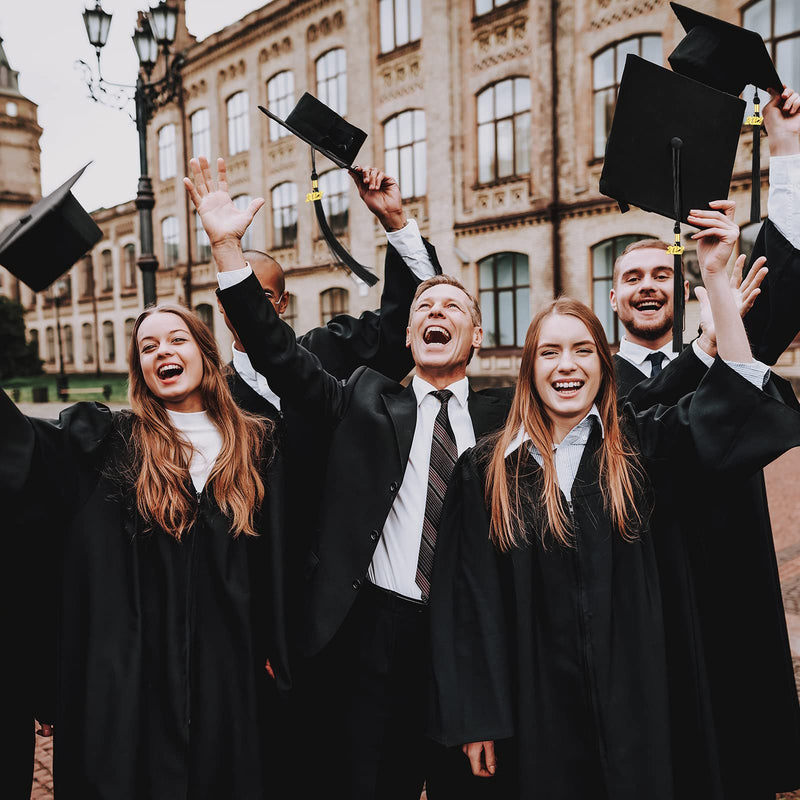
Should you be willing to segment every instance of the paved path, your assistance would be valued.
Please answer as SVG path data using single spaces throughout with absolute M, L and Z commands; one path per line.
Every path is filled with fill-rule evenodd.
M 793 660 L 800 692 L 800 487 L 796 478 L 800 473 L 800 448 L 795 448 L 770 465 L 765 472 L 784 600 L 791 641 Z M 52 800 L 52 741 L 37 738 L 34 771 L 34 787 L 31 800 Z M 25 406 L 25 413 L 41 416 L 57 416 L 60 407 L 56 404 Z M 800 790 L 792 793 L 777 795 L 780 800 L 800 800 Z

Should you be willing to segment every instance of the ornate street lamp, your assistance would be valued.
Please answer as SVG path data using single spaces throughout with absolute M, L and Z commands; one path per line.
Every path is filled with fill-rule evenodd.
M 107 41 L 112 16 L 102 9 L 100 0 L 96 0 L 95 7 L 84 11 L 83 16 L 90 44 L 95 47 L 98 63 L 96 78 L 86 62 L 80 61 L 93 100 L 121 109 L 128 107 L 132 98 L 135 106 L 135 114 L 132 118 L 137 128 L 139 143 L 140 175 L 137 188 L 136 206 L 139 211 L 141 248 L 137 264 L 142 273 L 144 307 L 156 304 L 156 273 L 158 262 L 153 251 L 153 231 L 152 212 L 155 202 L 151 180 L 148 173 L 147 142 L 147 126 L 154 114 L 165 105 L 181 100 L 183 55 L 170 53 L 177 31 L 178 10 L 166 0 L 161 0 L 158 5 L 140 14 L 140 22 L 133 35 L 133 42 L 139 59 L 140 69 L 135 86 L 113 83 L 104 79 L 100 72 L 100 51 Z M 165 62 L 164 76 L 156 80 L 149 80 L 159 59 L 159 46 Z M 187 275 L 186 303 L 190 305 L 190 279 Z

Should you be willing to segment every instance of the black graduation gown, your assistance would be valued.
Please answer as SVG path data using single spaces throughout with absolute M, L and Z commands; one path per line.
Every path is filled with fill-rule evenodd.
M 271 494 L 258 520 L 259 537 L 232 537 L 209 488 L 199 496 L 197 521 L 180 542 L 161 530 L 147 530 L 135 511 L 133 495 L 120 487 L 116 465 L 126 457 L 125 434 L 131 419 L 94 403 L 80 403 L 65 410 L 57 423 L 24 418 L 4 393 L 0 399 L 0 488 L 13 498 L 33 486 L 60 515 L 60 527 L 51 531 L 61 549 L 59 642 L 54 759 L 55 792 L 60 799 L 165 800 L 232 797 L 243 800 L 270 798 L 268 765 L 264 763 L 261 738 L 269 722 L 264 716 L 265 659 L 270 657 L 280 686 L 288 689 L 282 579 L 284 558 L 279 534 L 280 498 Z
M 571 495 L 577 534 L 575 549 L 543 545 L 534 535 L 531 545 L 502 556 L 488 541 L 488 519 L 483 500 L 484 474 L 474 449 L 460 458 L 450 484 L 438 536 L 431 602 L 433 670 L 430 735 L 445 744 L 499 739 L 499 780 L 504 783 L 500 796 L 557 800 L 587 796 L 617 800 L 656 798 L 660 800 L 727 800 L 720 781 L 727 765 L 717 747 L 709 690 L 716 678 L 705 658 L 702 626 L 692 579 L 692 542 L 687 540 L 684 518 L 694 510 L 693 492 L 703 475 L 703 493 L 708 491 L 709 475 L 741 478 L 800 442 L 800 414 L 757 390 L 718 361 L 695 393 L 673 408 L 655 407 L 634 417 L 630 407 L 625 412 L 630 436 L 641 452 L 656 503 L 649 529 L 631 543 L 612 530 L 602 505 L 594 456 L 598 434 L 588 443 Z M 678 486 L 668 479 L 673 469 L 687 470 L 692 480 Z M 534 463 L 530 479 L 540 471 Z

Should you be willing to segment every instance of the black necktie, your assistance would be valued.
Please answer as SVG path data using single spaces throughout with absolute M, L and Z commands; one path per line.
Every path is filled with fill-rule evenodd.
M 424 600 L 430 596 L 430 582 L 438 525 L 440 520 L 443 500 L 453 467 L 458 457 L 457 447 L 448 414 L 448 402 L 453 393 L 448 389 L 429 393 L 440 401 L 441 407 L 435 419 L 431 447 L 427 496 L 415 582 L 421 590 Z
M 658 375 L 662 370 L 663 361 L 667 358 L 666 354 L 660 351 L 655 351 L 646 356 L 646 360 L 650 362 L 652 366 L 651 373 L 651 377 Z

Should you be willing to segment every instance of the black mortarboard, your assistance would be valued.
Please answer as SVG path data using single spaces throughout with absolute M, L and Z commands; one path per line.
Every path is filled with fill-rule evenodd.
M 694 208 L 707 208 L 710 201 L 727 198 L 744 107 L 744 101 L 677 74 L 629 53 L 623 72 L 600 180 L 600 192 L 617 200 L 622 211 L 627 211 L 629 204 L 674 220 L 675 243 L 669 250 L 675 257 L 675 279 L 673 347 L 678 352 L 682 344 L 683 312 L 683 284 L 679 222 L 687 222 L 688 212 Z
M 783 86 L 763 39 L 758 33 L 672 2 L 671 6 L 687 34 L 668 57 L 669 62 L 675 72 L 738 97 L 748 84 L 781 93 Z M 747 118 L 746 123 L 753 126 L 753 142 L 751 222 L 760 221 L 760 137 L 763 118 L 760 113 L 760 100 L 756 89 L 753 115 Z
M 70 190 L 89 164 L 87 164 L 53 192 L 30 207 L 23 215 L 0 232 L 0 263 L 35 292 L 41 291 L 51 285 L 102 238 L 102 232 L 89 214 L 77 201 Z
M 326 219 L 322 202 L 322 194 L 319 190 L 315 161 L 315 151 L 320 152 L 341 168 L 349 169 L 367 137 L 365 132 L 347 122 L 337 113 L 306 91 L 284 121 L 263 106 L 257 106 L 261 111 L 311 146 L 312 164 L 312 191 L 307 194 L 306 200 L 314 202 L 316 216 L 322 233 L 335 257 L 371 287 L 378 281 L 377 276 L 370 270 L 355 260 L 335 237 Z

